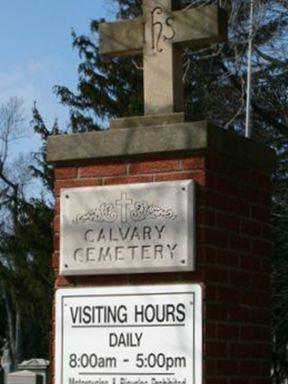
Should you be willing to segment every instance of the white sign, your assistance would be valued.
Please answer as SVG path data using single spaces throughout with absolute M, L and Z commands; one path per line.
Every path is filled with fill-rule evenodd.
M 55 384 L 126 384 L 130 383 L 153 384 L 202 384 L 202 290 L 200 285 L 181 285 L 137 286 L 130 287 L 63 289 L 57 291 L 56 298 L 56 329 Z
M 64 275 L 108 274 L 182 271 L 190 271 L 194 269 L 194 181 L 189 181 L 126 185 L 118 186 L 65 189 L 61 192 L 60 266 L 60 273 Z

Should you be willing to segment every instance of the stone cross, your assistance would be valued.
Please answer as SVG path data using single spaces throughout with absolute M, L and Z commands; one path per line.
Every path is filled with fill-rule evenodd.
M 144 99 L 146 115 L 170 114 L 176 112 L 184 111 L 183 91 L 182 55 L 181 48 L 203 46 L 212 43 L 220 42 L 225 40 L 227 32 L 225 15 L 220 8 L 212 6 L 193 8 L 180 9 L 180 1 L 174 0 L 143 0 L 143 16 L 136 19 L 111 23 L 100 23 L 100 52 L 106 56 L 123 56 L 139 54 L 144 54 Z
M 116 200 L 116 206 L 119 206 L 121 210 L 121 221 L 123 224 L 127 223 L 128 215 L 128 207 L 132 205 L 133 201 L 132 199 L 128 199 L 127 193 L 121 193 L 121 198 L 120 200 Z

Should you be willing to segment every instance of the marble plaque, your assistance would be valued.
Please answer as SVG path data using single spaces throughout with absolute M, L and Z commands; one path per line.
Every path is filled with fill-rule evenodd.
M 190 271 L 194 269 L 194 181 L 184 181 L 85 188 L 65 189 L 61 191 L 60 265 L 60 274 L 65 275 L 84 275 L 159 272 Z

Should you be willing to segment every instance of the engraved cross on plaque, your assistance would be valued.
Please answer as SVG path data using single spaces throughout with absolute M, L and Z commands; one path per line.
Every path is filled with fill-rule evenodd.
M 184 111 L 183 90 L 182 55 L 181 48 L 203 46 L 212 43 L 225 41 L 227 32 L 225 15 L 219 7 L 207 6 L 199 8 L 192 8 L 180 9 L 180 1 L 174 0 L 143 0 L 143 16 L 136 19 L 111 23 L 100 23 L 100 52 L 106 56 L 123 56 L 139 54 L 144 54 L 144 99 L 146 115 L 170 114 Z
M 132 199 L 128 199 L 128 197 L 127 193 L 121 193 L 121 199 L 117 200 L 116 201 L 116 206 L 119 206 L 121 209 L 121 221 L 123 224 L 127 223 L 128 215 L 128 207 L 132 205 L 133 201 Z

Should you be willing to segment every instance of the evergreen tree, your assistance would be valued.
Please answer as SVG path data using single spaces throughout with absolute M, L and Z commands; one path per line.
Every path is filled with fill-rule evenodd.
M 34 177 L 40 177 L 48 187 L 52 185 L 52 177 L 47 170 L 47 166 L 44 160 L 45 145 L 35 157 L 37 161 L 26 163 L 21 160 L 21 165 L 9 156 L 11 144 L 15 139 L 19 139 L 18 133 L 22 134 L 24 125 L 22 117 L 21 104 L 15 97 L 0 107 L 1 122 L 0 127 L 0 142 L 1 146 L 0 157 L 0 292 L 1 319 L 0 343 L 7 338 L 12 362 L 14 369 L 24 359 L 40 356 L 45 358 L 49 357 L 50 313 L 52 302 L 53 274 L 51 267 L 51 258 L 53 249 L 52 232 L 53 211 L 52 206 L 44 197 L 44 193 L 37 198 L 31 198 L 25 191 L 26 176 L 32 172 Z

